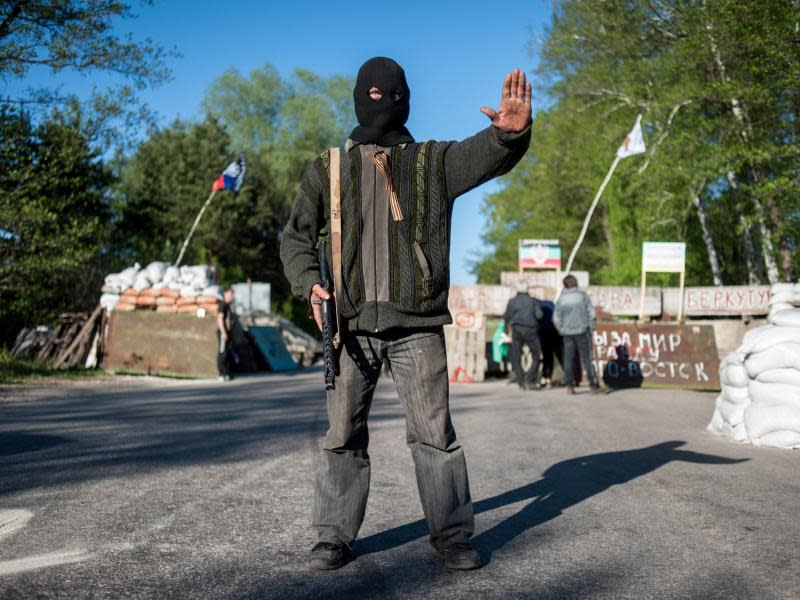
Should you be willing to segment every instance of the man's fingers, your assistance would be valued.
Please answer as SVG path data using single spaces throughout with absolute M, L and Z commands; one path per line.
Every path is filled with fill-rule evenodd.
M 510 97 L 513 98 L 517 96 L 519 79 L 519 70 L 516 68 L 512 71 L 511 76 Z
M 505 77 L 503 82 L 502 93 L 502 99 L 508 99 L 511 95 L 511 83 L 512 77 L 509 72 Z
M 487 116 L 490 120 L 494 121 L 497 115 L 496 111 L 488 107 L 480 107 L 480 111 Z
M 531 104 L 532 100 L 532 86 L 530 82 L 527 82 L 525 92 L 524 98 L 524 102 L 529 105 Z
M 316 304 L 312 304 L 313 317 L 320 331 L 322 331 L 323 322 L 322 315 L 322 310 L 321 306 Z
M 518 90 L 517 95 L 521 101 L 524 99 L 526 86 L 526 76 L 524 72 L 520 72 L 520 75 L 518 85 Z
M 324 300 L 328 300 L 330 297 L 329 293 L 319 284 L 315 284 L 311 291 L 312 295 L 317 295 L 320 299 Z

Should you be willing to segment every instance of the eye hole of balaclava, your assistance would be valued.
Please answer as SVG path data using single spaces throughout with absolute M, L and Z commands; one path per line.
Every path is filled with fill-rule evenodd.
M 359 70 L 353 94 L 356 115 L 361 126 L 385 132 L 402 128 L 408 118 L 410 110 L 410 93 L 402 67 L 393 60 L 385 57 L 376 57 L 365 62 Z

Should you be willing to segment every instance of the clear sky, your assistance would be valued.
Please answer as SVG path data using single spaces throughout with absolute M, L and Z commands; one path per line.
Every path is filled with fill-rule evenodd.
M 157 112 L 163 125 L 180 118 L 201 118 L 201 101 L 211 81 L 231 66 L 245 74 L 269 61 L 285 76 L 298 66 L 323 75 L 343 74 L 354 76 L 362 62 L 375 55 L 391 56 L 404 67 L 411 91 L 411 115 L 407 126 L 416 139 L 462 139 L 488 125 L 488 119 L 478 111 L 481 105 L 497 107 L 503 75 L 516 66 L 530 74 L 535 63 L 535 40 L 549 23 L 552 0 L 508 0 L 499 3 L 451 0 L 350 2 L 346 0 L 275 2 L 248 0 L 156 0 L 153 7 L 133 2 L 138 19 L 120 22 L 119 30 L 132 32 L 137 39 L 148 37 L 164 47 L 174 47 L 183 56 L 169 61 L 174 74 L 173 81 L 141 95 Z M 458 199 L 454 213 L 451 261 L 453 285 L 475 282 L 468 270 L 469 261 L 483 249 L 480 237 L 484 221 L 480 213 L 481 199 L 498 185 L 491 182 Z M 66 77 L 54 81 L 49 71 L 33 72 L 23 84 L 61 83 L 65 92 L 87 93 L 96 82 L 102 85 L 104 78 Z M 538 102 L 534 92 L 534 111 Z

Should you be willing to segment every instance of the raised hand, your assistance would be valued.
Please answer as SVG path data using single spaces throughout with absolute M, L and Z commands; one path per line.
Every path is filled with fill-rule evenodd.
M 496 111 L 489 107 L 481 107 L 480 111 L 492 121 L 493 126 L 502 131 L 512 133 L 518 133 L 522 131 L 529 125 L 531 118 L 531 83 L 527 82 L 525 74 L 516 67 L 513 72 L 506 75 L 503 83 L 501 103 Z

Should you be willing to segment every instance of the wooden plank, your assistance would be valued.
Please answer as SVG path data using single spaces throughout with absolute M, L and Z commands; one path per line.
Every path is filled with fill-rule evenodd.
M 59 368 L 84 339 L 84 338 L 88 337 L 94 326 L 95 322 L 102 311 L 102 306 L 98 305 L 90 317 L 83 326 L 80 331 L 65 350 L 59 355 L 54 364 L 54 368 Z

